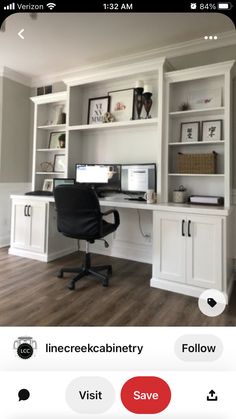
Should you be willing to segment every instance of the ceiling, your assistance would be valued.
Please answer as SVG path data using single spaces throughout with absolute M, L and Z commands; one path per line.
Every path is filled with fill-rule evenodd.
M 32 19 L 29 14 L 13 14 L 5 22 L 6 28 L 5 32 L 0 32 L 0 66 L 5 66 L 31 77 L 42 76 L 49 74 L 63 72 L 67 70 L 100 62 L 117 57 L 141 52 L 191 40 L 198 39 L 210 34 L 221 34 L 235 29 L 233 22 L 224 15 L 219 13 L 205 14 L 162 14 L 158 13 L 124 14 L 99 14 L 89 13 L 79 14 L 38 14 L 36 19 Z M 24 29 L 24 41 L 17 35 L 20 29 Z

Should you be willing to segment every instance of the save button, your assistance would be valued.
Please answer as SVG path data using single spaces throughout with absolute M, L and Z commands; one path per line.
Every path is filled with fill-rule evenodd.
M 158 377 L 152 376 L 139 376 L 129 379 L 123 386 L 121 392 L 121 398 L 122 402 L 126 409 L 133 413 L 140 414 L 154 414 L 159 413 L 166 409 L 170 402 L 171 398 L 171 392 L 170 388 L 166 382 L 162 379 Z

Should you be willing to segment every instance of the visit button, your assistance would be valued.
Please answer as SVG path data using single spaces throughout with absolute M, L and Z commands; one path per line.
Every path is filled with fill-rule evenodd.
M 171 391 L 167 383 L 162 379 L 158 377 L 150 376 L 140 376 L 129 379 L 123 386 L 121 392 L 121 398 L 122 402 L 126 409 L 133 413 L 138 414 L 154 414 L 159 413 L 166 409 L 170 402 L 171 396 Z

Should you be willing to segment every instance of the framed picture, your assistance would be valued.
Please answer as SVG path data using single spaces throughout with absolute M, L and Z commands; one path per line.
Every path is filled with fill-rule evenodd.
M 57 154 L 54 156 L 54 160 L 53 171 L 56 172 L 64 172 L 65 170 L 65 155 L 61 154 Z
M 215 120 L 209 121 L 202 121 L 202 141 L 218 141 L 222 140 L 222 120 Z
M 221 96 L 222 96 L 221 88 L 214 88 L 210 89 L 200 90 L 190 92 L 189 95 L 188 103 L 189 103 L 191 109 L 200 109 L 219 107 L 222 105 L 222 100 Z
M 130 89 L 126 89 L 107 92 L 110 97 L 110 102 L 109 111 L 114 117 L 116 122 L 117 121 L 125 121 L 132 120 L 134 116 L 134 89 L 132 88 Z
M 91 98 L 89 99 L 88 110 L 88 114 L 87 123 L 90 124 L 96 124 L 101 123 L 103 122 L 102 118 L 105 113 L 108 112 L 109 107 L 110 97 L 109 96 L 105 96 L 103 97 Z
M 200 129 L 200 122 L 198 121 L 194 122 L 184 123 L 181 123 L 181 128 L 180 141 L 183 142 L 194 142 L 199 141 Z
M 53 190 L 53 179 L 45 179 L 43 185 L 43 189 L 41 190 L 45 191 L 49 191 L 52 192 Z
M 49 143 L 48 148 L 50 149 L 65 148 L 65 132 L 61 132 L 57 131 L 55 132 L 51 132 L 49 136 Z M 64 148 L 63 146 L 64 143 Z

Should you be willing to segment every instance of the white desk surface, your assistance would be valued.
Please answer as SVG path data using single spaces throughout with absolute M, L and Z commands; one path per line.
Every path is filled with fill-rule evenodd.
M 115 197 L 113 200 L 110 196 L 109 199 L 103 198 L 99 199 L 100 205 L 103 206 L 117 208 L 137 209 L 144 210 L 149 210 L 154 211 L 154 210 L 175 212 L 190 213 L 210 215 L 225 216 L 229 215 L 232 211 L 234 207 L 227 208 L 223 207 L 211 206 L 207 206 L 184 204 L 164 203 L 160 203 L 148 204 L 143 201 L 129 201 L 122 198 Z M 55 203 L 54 197 L 46 196 L 42 196 L 19 194 L 13 194 L 10 199 L 21 199 L 38 200 L 51 203 Z

